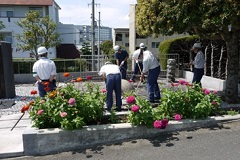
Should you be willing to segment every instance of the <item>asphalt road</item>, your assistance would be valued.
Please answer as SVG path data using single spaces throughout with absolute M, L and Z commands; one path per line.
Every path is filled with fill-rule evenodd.
M 140 139 L 132 140 L 120 143 L 108 145 L 104 145 L 84 150 L 78 150 L 60 153 L 54 155 L 50 155 L 34 157 L 23 157 L 13 158 L 11 159 L 24 160 L 91 160 L 238 160 L 240 156 L 240 120 L 237 121 L 222 123 L 218 125 L 206 128 L 200 128 L 200 129 L 177 132 L 164 135 L 159 135 L 158 137 L 154 137 L 150 139 Z

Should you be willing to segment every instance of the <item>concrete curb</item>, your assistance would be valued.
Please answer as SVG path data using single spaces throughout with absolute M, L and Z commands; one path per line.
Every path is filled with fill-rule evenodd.
M 178 131 L 187 129 L 191 129 L 213 125 L 218 123 L 222 121 L 228 121 L 240 119 L 240 115 L 231 116 L 227 115 L 225 116 L 213 117 L 203 120 L 191 120 L 187 119 L 179 121 L 170 121 L 169 126 L 165 129 L 150 129 L 144 126 L 133 126 L 128 123 L 117 124 L 97 125 L 87 126 L 81 129 L 77 130 L 70 131 L 62 130 L 57 128 L 49 129 L 39 129 L 35 128 L 27 127 L 23 134 L 23 139 L 24 155 L 30 155 L 28 156 L 37 155 L 42 155 L 60 152 L 78 148 L 82 148 L 83 149 L 94 145 L 98 145 L 111 143 L 125 140 L 130 139 L 142 138 L 146 138 L 169 132 Z

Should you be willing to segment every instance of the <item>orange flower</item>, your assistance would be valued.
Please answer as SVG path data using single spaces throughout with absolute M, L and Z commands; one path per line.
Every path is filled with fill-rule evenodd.
M 33 95 L 37 94 L 37 90 L 32 90 L 31 93 L 31 95 Z
M 82 80 L 81 76 L 80 78 L 79 76 L 76 80 L 78 81 L 76 82 L 81 82 Z
M 42 84 L 46 87 L 49 86 L 50 82 L 44 82 L 44 84 Z
M 50 98 L 54 98 L 56 96 L 57 92 L 56 90 L 54 91 L 52 91 L 49 95 Z
M 34 104 L 34 100 L 30 101 L 28 105 L 30 106 Z
M 64 78 L 65 77 L 69 77 L 70 74 L 67 72 L 65 73 L 63 73 Z
M 43 89 L 47 92 L 50 91 L 50 87 L 46 87 Z
M 28 105 L 24 106 L 23 106 L 21 110 L 21 113 L 23 113 L 29 109 L 31 107 Z

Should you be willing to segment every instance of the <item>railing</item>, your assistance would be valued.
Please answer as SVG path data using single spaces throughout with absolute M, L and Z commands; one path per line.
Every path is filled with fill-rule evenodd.
M 111 61 L 112 63 L 116 62 L 113 55 L 109 56 L 102 55 L 98 56 L 98 55 L 94 56 L 90 55 L 81 55 L 79 58 L 75 59 L 54 59 L 55 65 L 56 63 L 57 73 L 68 72 L 79 72 L 81 77 L 87 75 L 85 74 L 95 75 L 99 71 L 100 67 L 104 65 L 106 61 Z M 35 61 L 36 60 L 30 59 L 14 59 L 13 62 L 14 74 L 32 74 L 32 68 Z M 162 68 L 161 75 L 162 77 L 166 76 L 166 65 L 167 59 L 176 59 L 177 64 L 176 73 L 176 77 L 180 76 L 179 75 L 179 66 L 180 62 L 179 55 L 177 54 L 169 54 L 164 57 L 160 56 L 160 60 L 161 68 Z M 128 68 L 127 72 L 129 78 L 132 74 L 133 70 L 133 64 L 131 58 L 129 58 L 128 61 Z

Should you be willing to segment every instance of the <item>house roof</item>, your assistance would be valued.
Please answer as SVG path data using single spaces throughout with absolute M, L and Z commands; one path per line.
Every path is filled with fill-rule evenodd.
M 51 6 L 53 5 L 53 1 L 55 0 L 0 0 L 0 5 L 25 5 L 29 6 L 34 5 L 47 6 Z

